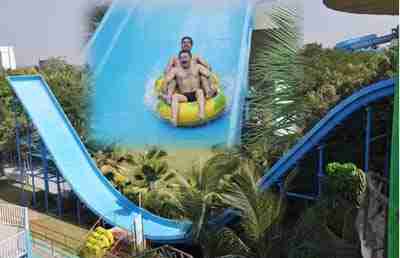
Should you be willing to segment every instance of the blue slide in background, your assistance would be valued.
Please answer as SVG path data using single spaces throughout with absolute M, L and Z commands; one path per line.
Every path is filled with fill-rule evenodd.
M 394 95 L 394 88 L 395 84 L 394 79 L 387 79 L 371 85 L 360 90 L 344 100 L 336 106 L 307 133 L 304 137 L 281 158 L 267 171 L 265 176 L 260 180 L 259 184 L 263 190 L 268 189 L 272 184 L 277 183 L 279 179 L 284 177 L 290 170 L 305 154 L 322 143 L 324 138 L 339 124 L 353 113 L 361 108 L 368 106 L 371 103 L 386 97 Z
M 372 34 L 360 37 L 350 39 L 343 41 L 340 42 L 335 45 L 335 49 L 339 49 L 352 52 L 353 51 L 367 50 L 371 48 L 377 48 L 379 45 L 388 43 L 392 41 L 397 38 L 398 38 L 399 34 L 398 33 L 398 27 L 393 29 L 391 33 L 383 36 L 378 37 L 376 34 Z

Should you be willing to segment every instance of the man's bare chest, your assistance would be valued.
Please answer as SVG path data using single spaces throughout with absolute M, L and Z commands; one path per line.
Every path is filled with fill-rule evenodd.
M 199 77 L 198 72 L 196 69 L 189 69 L 187 70 L 182 70 L 177 73 L 177 77 L 180 79 L 184 80 L 193 79 L 197 79 Z

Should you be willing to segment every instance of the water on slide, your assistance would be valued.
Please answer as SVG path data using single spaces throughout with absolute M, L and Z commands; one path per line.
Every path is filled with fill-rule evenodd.
M 144 1 L 126 0 L 116 0 L 100 26 L 88 48 L 88 62 L 94 73 L 94 89 L 91 99 L 91 132 L 95 139 L 104 143 L 115 143 L 134 149 L 139 149 L 156 145 L 168 149 L 184 149 L 209 148 L 216 145 L 229 146 L 239 143 L 240 128 L 243 98 L 247 85 L 248 58 L 251 33 L 251 2 L 246 0 L 220 0 L 216 1 L 206 0 L 148 0 Z M 211 64 L 213 70 L 220 78 L 229 103 L 223 116 L 205 125 L 194 128 L 175 128 L 169 123 L 158 118 L 154 110 L 156 99 L 152 91 L 155 80 L 161 75 L 169 59 L 180 51 L 180 39 L 184 36 L 190 36 L 194 39 L 193 53 L 201 56 Z

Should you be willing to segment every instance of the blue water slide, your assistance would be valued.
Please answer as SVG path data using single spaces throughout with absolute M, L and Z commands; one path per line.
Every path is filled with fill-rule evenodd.
M 247 0 L 168 0 L 115 0 L 86 48 L 87 61 L 94 75 L 93 83 L 94 93 L 90 99 L 91 126 L 90 131 L 92 138 L 104 143 L 115 143 L 133 149 L 144 149 L 148 146 L 155 145 L 167 150 L 174 149 L 208 149 L 216 145 L 223 146 L 232 146 L 240 143 L 240 133 L 244 99 L 248 87 L 247 79 L 252 27 L 253 1 Z M 205 125 L 193 128 L 175 128 L 169 123 L 160 119 L 154 109 L 157 100 L 152 91 L 155 80 L 162 74 L 167 63 L 172 56 L 176 56 L 180 49 L 180 41 L 183 36 L 190 36 L 194 39 L 193 53 L 201 56 L 212 66 L 212 70 L 218 75 L 228 103 L 224 115 Z
M 341 48 L 345 49 L 350 47 L 351 45 L 356 43 L 361 42 L 368 40 L 376 39 L 377 37 L 377 35 L 375 34 L 369 34 L 369 35 L 353 38 L 349 39 L 339 42 L 335 45 L 335 48 Z
M 362 89 L 345 99 L 336 106 L 307 133 L 303 138 L 269 169 L 259 183 L 260 187 L 264 190 L 269 188 L 272 184 L 276 183 L 287 174 L 306 153 L 318 146 L 318 144 L 323 143 L 324 137 L 328 135 L 333 129 L 345 119 L 349 117 L 352 113 L 368 105 L 385 97 L 392 96 L 394 93 L 394 79 L 388 79 L 371 85 Z
M 134 217 L 138 215 L 139 213 L 143 215 L 144 227 L 144 232 L 146 237 L 153 240 L 173 242 L 177 240 L 187 239 L 187 234 L 191 223 L 174 221 L 156 216 L 147 211 L 136 206 L 114 188 L 98 169 L 85 148 L 76 132 L 71 125 L 59 104 L 46 83 L 41 76 L 13 76 L 7 79 L 35 125 L 48 150 L 52 154 L 54 162 L 67 182 L 71 185 L 73 190 L 80 199 L 95 213 L 100 217 L 104 218 L 110 224 L 131 230 Z
M 361 37 L 351 39 L 340 42 L 335 45 L 336 50 L 337 49 L 341 49 L 347 51 L 355 51 L 359 50 L 366 49 L 390 42 L 395 39 L 398 38 L 398 29 L 394 29 L 393 28 L 392 33 L 382 36 L 378 37 L 376 34 L 372 34 Z

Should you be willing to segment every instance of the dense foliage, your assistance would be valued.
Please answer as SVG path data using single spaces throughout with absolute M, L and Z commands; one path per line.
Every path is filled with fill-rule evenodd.
M 88 71 L 82 67 L 69 64 L 61 58 L 50 58 L 44 65 L 39 68 L 21 68 L 14 70 L 9 70 L 0 75 L 0 108 L 1 112 L 0 121 L 0 150 L 7 151 L 11 151 L 15 150 L 15 114 L 21 125 L 21 131 L 24 132 L 28 125 L 28 121 L 19 103 L 14 101 L 13 93 L 6 79 L 7 75 L 41 74 L 45 79 L 60 103 L 72 124 L 82 138 L 86 140 L 87 130 L 89 90 L 90 86 L 89 75 Z M 15 113 L 13 113 L 13 104 L 14 106 Z
M 363 171 L 351 163 L 342 164 L 337 162 L 333 162 L 328 164 L 326 168 L 326 177 L 321 198 L 316 204 L 306 209 L 302 214 L 296 224 L 289 238 L 289 257 L 297 258 L 316 257 L 325 257 L 329 258 L 342 257 L 361 257 L 359 243 L 359 238 L 356 226 L 356 218 L 367 187 L 366 182 L 366 177 Z
M 305 61 L 304 70 L 304 77 L 301 88 L 298 93 L 303 97 L 303 108 L 304 122 L 301 127 L 306 131 L 325 115 L 329 109 L 336 105 L 339 101 L 355 92 L 362 87 L 394 76 L 395 67 L 393 58 L 393 47 L 380 52 L 360 52 L 350 53 L 334 49 L 324 48 L 320 45 L 316 44 L 308 44 L 300 53 L 303 57 Z
M 359 89 L 377 81 L 393 77 L 395 72 L 395 61 L 393 57 L 396 50 L 397 43 L 379 52 L 363 52 L 349 53 L 339 50 L 324 48 L 319 44 L 308 44 L 300 49 L 291 48 L 284 51 L 289 52 L 286 59 L 280 58 L 276 63 L 268 62 L 265 67 L 265 62 L 270 56 L 271 37 L 274 31 L 268 31 L 257 40 L 267 42 L 260 46 L 260 50 L 253 55 L 252 60 L 256 68 L 252 69 L 250 74 L 252 80 L 249 105 L 250 109 L 249 116 L 246 125 L 245 143 L 244 147 L 252 157 L 260 160 L 265 167 L 272 163 L 299 138 L 307 132 L 333 107 L 339 102 Z M 278 71 L 279 81 L 270 76 L 273 71 L 274 65 Z M 293 63 L 302 67 L 302 72 L 288 64 Z M 284 80 L 285 73 L 289 81 Z M 262 62 L 262 65 L 255 65 Z M 267 73 L 268 69 L 272 70 Z

